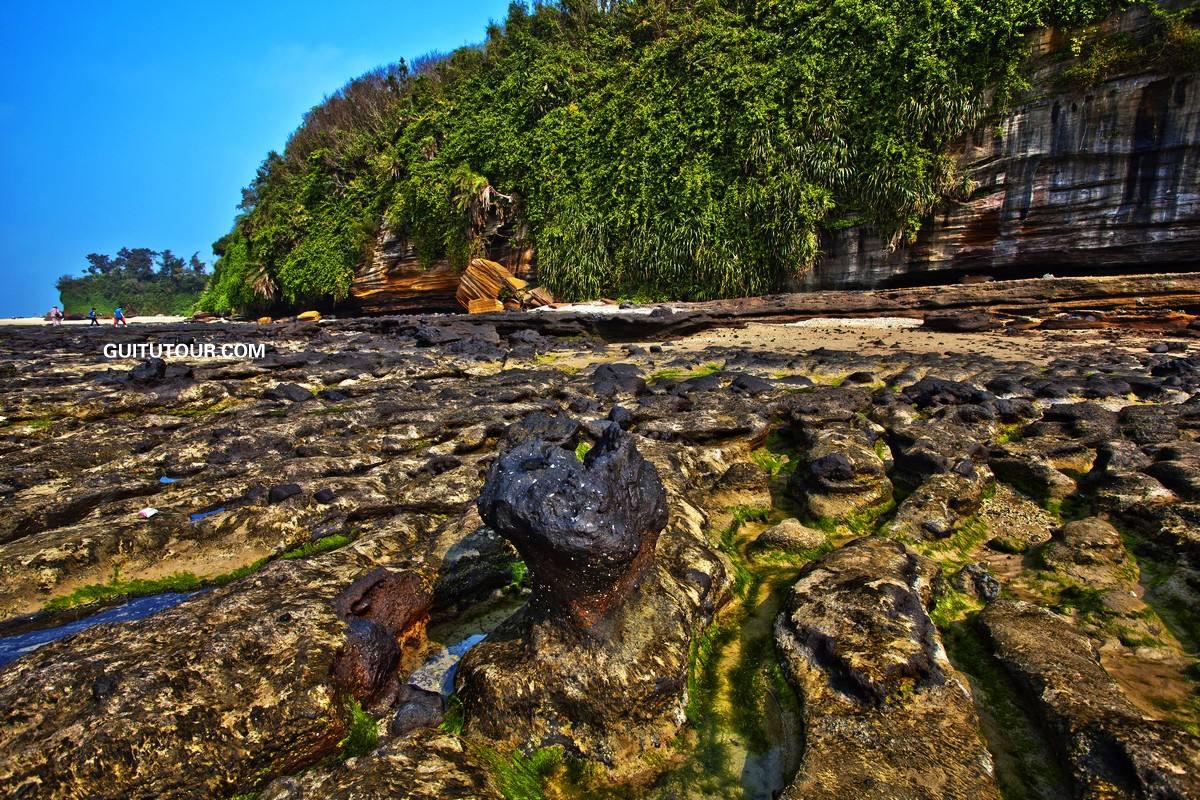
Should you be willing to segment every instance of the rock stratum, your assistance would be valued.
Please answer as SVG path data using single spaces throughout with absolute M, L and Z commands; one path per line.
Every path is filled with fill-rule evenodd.
M 1200 607 L 1200 363 L 1190 316 L 1172 309 L 1172 299 L 1198 294 L 1195 276 L 990 283 L 935 295 L 920 289 L 864 294 L 853 307 L 886 317 L 893 306 L 929 316 L 923 327 L 889 318 L 792 322 L 840 302 L 841 293 L 667 308 L 464 317 L 403 317 L 258 324 L 134 325 L 127 329 L 0 327 L 0 655 L 0 794 L 31 798 L 490 798 L 511 797 L 762 798 L 1196 797 L 1200 759 L 1196 608 Z M 104 343 L 264 343 L 259 359 L 104 359 Z M 162 601 L 148 616 L 130 597 Z
M 867 226 L 855 226 L 827 235 L 822 262 L 800 282 L 808 289 L 837 289 L 956 282 L 964 277 L 1019 278 L 1047 274 L 1095 275 L 1192 269 L 1200 238 L 1200 74 L 1125 67 L 1094 85 L 1072 87 L 1068 72 L 1080 59 L 1072 57 L 1073 38 L 1052 28 L 1037 36 L 1029 69 L 1030 97 L 960 142 L 952 155 L 975 187 L 966 199 L 950 202 L 927 217 L 912 243 L 892 243 Z M 1157 22 L 1145 8 L 1136 7 L 1104 23 L 1091 36 L 1145 41 Z

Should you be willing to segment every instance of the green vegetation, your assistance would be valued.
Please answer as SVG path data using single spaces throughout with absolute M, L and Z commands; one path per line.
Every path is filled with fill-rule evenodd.
M 503 797 L 507 800 L 543 800 L 544 796 L 542 786 L 547 777 L 559 767 L 563 759 L 562 748 L 540 748 L 527 756 L 515 751 L 509 759 L 488 748 L 482 748 L 481 752 L 490 769 Z
M 464 708 L 460 697 L 456 693 L 450 695 L 447 699 L 442 721 L 438 729 L 444 733 L 455 735 L 461 735 L 465 722 Z
M 236 568 L 230 572 L 208 577 L 202 577 L 188 571 L 175 572 L 161 578 L 124 580 L 120 576 L 120 567 L 114 567 L 109 582 L 85 585 L 77 588 L 69 594 L 54 598 L 47 602 L 44 608 L 48 611 L 60 611 L 90 603 L 105 603 L 167 592 L 189 592 L 212 586 L 224 586 L 248 576 L 258 571 L 273 559 L 267 556 Z M 353 540 L 351 535 L 335 534 L 301 544 L 282 553 L 279 558 L 287 560 L 314 556 L 339 548 Z
M 122 248 L 115 257 L 94 253 L 87 256 L 88 265 L 85 275 L 78 277 L 63 275 L 57 282 L 64 314 L 86 315 L 93 306 L 99 314 L 110 315 L 115 307 L 121 306 L 127 315 L 182 315 L 190 312 L 204 290 L 207 278 L 205 265 L 195 253 L 187 263 L 169 250 L 157 251 L 146 248 Z
M 347 704 L 346 709 L 348 720 L 348 733 L 339 743 L 342 760 L 365 755 L 373 751 L 379 743 L 378 725 L 376 719 L 362 709 L 358 701 L 354 699 L 350 699 Z
M 882 520 L 895 511 L 897 504 L 895 497 L 891 497 L 880 503 L 870 507 L 838 517 L 825 516 L 816 518 L 806 518 L 801 521 L 815 528 L 831 535 L 837 533 L 841 527 L 856 535 L 863 535 L 874 531 L 879 525 Z
M 583 462 L 587 454 L 592 447 L 591 443 L 581 440 L 575 449 L 575 455 L 578 461 Z
M 349 536 L 342 534 L 334 534 L 304 543 L 283 553 L 280 558 L 288 560 L 311 557 L 342 547 L 352 541 Z
M 659 370 L 651 374 L 648 382 L 665 381 L 674 381 L 679 382 L 716 373 L 723 369 L 723 364 L 709 363 L 691 370 L 686 370 L 678 368 L 668 368 Z
M 202 304 L 212 311 L 346 298 L 353 273 L 382 227 L 413 245 L 420 264 L 461 266 L 499 237 L 535 247 L 541 278 L 562 298 L 612 296 L 689 299 L 767 293 L 816 263 L 821 232 L 857 221 L 873 224 L 894 241 L 914 237 L 922 217 L 946 199 L 965 197 L 973 188 L 947 151 L 951 143 L 1019 91 L 1026 33 L 1046 25 L 1077 26 L 1094 22 L 1113 9 L 1114 0 L 1031 0 L 1027 2 L 860 0 L 706 0 L 682 4 L 645 0 L 623 3 L 562 0 L 529 6 L 513 2 L 503 23 L 489 25 L 480 44 L 374 70 L 354 80 L 309 112 L 282 152 L 269 154 L 246 190 L 232 231 L 213 246 L 219 260 Z
M 528 575 L 528 568 L 525 562 L 519 559 L 516 559 L 509 563 L 510 581 L 506 589 L 508 591 L 516 590 L 524 586 Z
M 996 763 L 996 777 L 1005 800 L 1035 800 L 1039 798 L 1070 796 L 1071 781 L 1062 765 L 1055 758 L 1055 749 L 1042 729 L 1037 714 L 1024 700 L 1024 693 L 1012 680 L 992 654 L 986 641 L 974 624 L 974 614 L 967 612 L 978 608 L 978 604 L 964 595 L 941 599 L 932 615 L 939 628 L 949 657 L 955 667 L 966 674 L 969 678 L 984 737 Z
M 107 602 L 117 599 L 152 595 L 170 591 L 177 592 L 185 592 L 194 591 L 202 587 L 203 581 L 191 572 L 177 572 L 158 579 L 142 579 L 124 580 L 120 578 L 119 569 L 115 567 L 108 583 L 87 585 L 77 588 L 70 594 L 54 598 L 46 603 L 45 610 L 58 611 L 93 602 Z
M 1152 35 L 1139 41 L 1125 33 L 1101 35 L 1095 29 L 1085 29 L 1072 38 L 1070 52 L 1076 61 L 1062 72 L 1062 82 L 1067 86 L 1080 89 L 1090 88 L 1118 75 L 1136 71 L 1160 71 L 1167 74 L 1200 71 L 1200 30 L 1188 21 L 1195 13 L 1195 7 L 1190 5 L 1172 12 L 1159 5 L 1148 5 L 1154 19 Z

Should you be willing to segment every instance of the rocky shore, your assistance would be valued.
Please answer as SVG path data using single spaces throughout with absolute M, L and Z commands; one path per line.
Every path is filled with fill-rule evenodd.
M 875 798 L 1200 798 L 1200 353 L 1188 309 L 1200 293 L 1194 278 L 1169 276 L 1143 302 L 1109 303 L 1095 284 L 1056 284 L 1036 308 L 1025 284 L 979 288 L 1012 304 L 968 302 L 966 290 L 861 296 L 843 313 L 914 317 L 921 327 L 829 319 L 791 326 L 836 299 L 769 298 L 721 305 L 474 317 L 395 317 L 265 325 L 176 323 L 116 329 L 4 327 L 0 335 L 0 644 L 148 596 L 180 591 L 182 601 L 144 617 L 94 626 L 18 652 L 0 671 L 0 794 L 33 798 L 852 797 Z M 264 343 L 262 359 L 106 360 L 104 343 Z

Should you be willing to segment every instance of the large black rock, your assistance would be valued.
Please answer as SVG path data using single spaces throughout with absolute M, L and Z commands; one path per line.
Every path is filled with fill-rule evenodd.
M 533 592 L 530 605 L 538 611 L 565 613 L 581 625 L 591 625 L 628 594 L 652 560 L 657 536 L 667 523 L 666 494 L 656 469 L 640 455 L 631 437 L 614 425 L 607 427 L 598 443 L 581 462 L 574 452 L 553 441 L 530 439 L 508 450 L 492 464 L 478 502 L 479 513 L 486 523 L 512 542 L 530 569 Z

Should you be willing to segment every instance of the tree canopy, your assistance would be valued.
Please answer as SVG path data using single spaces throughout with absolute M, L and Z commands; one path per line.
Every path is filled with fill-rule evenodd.
M 915 235 L 920 220 L 942 200 L 972 190 L 947 150 L 951 144 L 1021 89 L 1025 33 L 1047 25 L 1082 25 L 1110 12 L 1113 0 L 565 0 L 533 7 L 513 2 L 503 23 L 490 25 L 481 44 L 375 70 L 352 81 L 309 113 L 282 153 L 270 153 L 247 190 L 232 231 L 213 247 L 220 258 L 203 304 L 214 310 L 342 299 L 381 225 L 412 242 L 425 265 L 444 259 L 461 266 L 483 247 L 479 203 L 500 195 L 510 204 L 515 239 L 535 247 L 540 279 L 565 298 L 612 295 L 693 299 L 769 292 L 817 260 L 822 230 L 866 221 L 897 240 Z
M 86 314 L 93 306 L 99 313 L 108 314 L 117 306 L 121 306 L 130 314 L 163 314 L 180 315 L 189 313 L 199 298 L 208 280 L 207 267 L 196 252 L 186 261 L 169 250 L 156 251 L 149 248 L 122 248 L 115 256 L 93 253 L 86 255 L 87 266 L 82 276 L 63 275 L 57 282 L 65 314 Z

